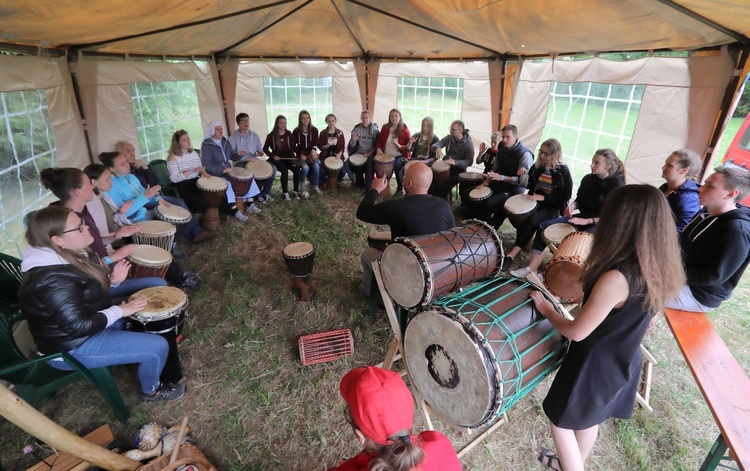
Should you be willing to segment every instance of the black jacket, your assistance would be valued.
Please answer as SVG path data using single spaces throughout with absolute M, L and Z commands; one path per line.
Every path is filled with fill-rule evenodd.
M 91 336 L 104 330 L 107 325 L 107 316 L 99 311 L 111 307 L 111 299 L 100 283 L 72 265 L 49 265 L 35 267 L 25 272 L 19 292 L 21 309 L 29 324 L 30 329 L 40 353 L 50 354 L 73 349 L 81 345 Z

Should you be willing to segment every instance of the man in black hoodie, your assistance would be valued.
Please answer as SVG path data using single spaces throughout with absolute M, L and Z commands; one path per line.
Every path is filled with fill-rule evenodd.
M 736 204 L 750 192 L 750 173 L 744 169 L 731 167 L 718 167 L 698 190 L 700 204 L 704 207 L 685 228 L 680 235 L 680 239 L 687 280 L 687 284 L 675 299 L 669 301 L 666 307 L 688 311 L 708 312 L 718 307 L 725 300 L 730 298 L 733 290 L 739 282 L 750 260 L 750 208 Z

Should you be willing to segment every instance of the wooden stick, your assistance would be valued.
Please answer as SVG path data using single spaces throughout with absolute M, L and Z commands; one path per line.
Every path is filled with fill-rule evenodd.
M 503 415 L 496 423 L 491 426 L 486 430 L 475 438 L 462 449 L 457 453 L 459 460 L 467 453 L 472 449 L 482 440 L 488 436 L 503 424 L 507 422 L 507 417 L 504 413 Z
M 91 464 L 110 471 L 130 471 L 138 468 L 141 464 L 104 448 L 93 444 L 67 430 L 45 416 L 0 384 L 0 414 L 9 421 L 36 438 L 46 443 L 59 451 L 67 453 Z
M 188 421 L 188 417 L 186 415 L 183 419 L 179 432 L 178 437 L 171 455 L 169 462 L 169 464 L 173 464 L 176 461 L 180 446 L 185 434 L 186 429 Z

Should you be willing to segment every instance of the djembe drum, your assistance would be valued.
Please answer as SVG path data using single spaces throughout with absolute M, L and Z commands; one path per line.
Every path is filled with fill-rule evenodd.
M 496 275 L 504 257 L 501 239 L 491 226 L 482 221 L 470 219 L 463 222 L 460 226 L 432 234 L 408 238 L 399 236 L 385 248 L 381 260 L 381 272 L 385 288 L 397 304 L 409 308 L 426 305 L 434 298 L 451 292 L 463 286 Z
M 173 259 L 172 255 L 168 251 L 161 248 L 150 245 L 135 245 L 133 252 L 127 258 L 131 265 L 128 277 L 133 278 L 158 277 L 164 278 Z
M 188 296 L 181 290 L 174 287 L 159 286 L 143 289 L 130 296 L 129 301 L 142 298 L 147 299 L 148 303 L 145 308 L 131 316 L 128 323 L 129 330 L 159 335 L 165 338 L 169 345 L 169 351 L 165 365 L 160 379 L 176 384 L 183 377 L 177 343 L 177 337 L 181 330 L 184 321 L 187 316 Z
M 546 266 L 543 275 L 544 283 L 550 291 L 564 302 L 579 302 L 583 296 L 583 288 L 580 279 L 593 244 L 594 235 L 584 232 L 574 232 L 564 237 L 552 258 Z
M 157 205 L 154 209 L 154 216 L 158 219 L 172 224 L 177 227 L 186 224 L 191 221 L 192 217 L 191 211 L 173 204 L 168 206 L 164 205 Z
M 361 187 L 364 186 L 364 174 L 366 169 L 367 159 L 363 154 L 354 154 L 349 156 L 348 160 L 350 168 L 355 175 L 356 181 L 356 185 Z
M 560 365 L 564 356 L 566 341 L 538 311 L 528 295 L 537 289 L 526 280 L 495 278 L 436 301 L 425 310 L 415 315 L 407 325 L 404 336 L 404 358 L 412 383 L 421 393 L 428 404 L 441 416 L 462 427 L 476 428 L 491 422 L 529 392 Z M 563 311 L 556 301 L 548 297 L 561 315 Z
M 473 189 L 483 182 L 485 178 L 483 174 L 476 172 L 463 172 L 459 174 L 458 180 L 460 184 L 465 185 L 468 190 Z
M 379 178 L 385 178 L 387 181 L 386 188 L 379 194 L 382 196 L 389 196 L 391 195 L 389 182 L 393 175 L 394 170 L 395 158 L 394 156 L 387 154 L 379 154 L 374 157 L 373 166 L 375 175 Z
M 203 229 L 210 231 L 215 231 L 220 227 L 219 214 L 218 208 L 222 202 L 226 197 L 226 192 L 228 187 L 228 183 L 224 178 L 218 177 L 213 177 L 209 178 L 201 177 L 197 180 L 196 187 L 200 190 L 206 204 L 206 210 L 200 222 Z
M 504 208 L 512 225 L 517 228 L 522 226 L 526 221 L 537 209 L 537 201 L 528 199 L 526 194 L 518 194 L 507 199 L 504 204 Z
M 392 239 L 391 230 L 387 230 L 385 231 L 377 231 L 373 232 L 368 235 L 368 246 L 382 252 L 390 243 Z
M 138 223 L 140 230 L 132 236 L 133 242 L 136 244 L 157 246 L 171 253 L 176 231 L 176 227 L 169 222 L 152 220 L 146 220 Z
M 555 251 L 565 237 L 569 234 L 577 232 L 575 227 L 567 223 L 557 223 L 549 226 L 543 230 L 542 237 L 546 244 L 552 246 Z
M 254 176 L 254 174 L 249 169 L 235 167 L 228 172 L 227 177 L 235 195 L 237 210 L 244 212 L 246 208 L 243 196 L 249 192 Z
M 441 160 L 435 162 L 432 166 L 433 176 L 433 182 L 437 185 L 442 185 L 448 182 L 450 178 L 450 165 Z
M 491 197 L 493 193 L 491 189 L 487 185 L 482 187 L 476 188 L 469 192 L 468 199 L 472 205 L 477 206 L 481 205 L 485 201 Z
M 327 172 L 327 188 L 330 190 L 337 188 L 338 184 L 338 177 L 340 172 L 343 167 L 343 161 L 336 157 L 327 157 L 323 162 L 326 168 Z
M 315 251 L 313 245 L 307 242 L 297 242 L 288 245 L 281 251 L 288 269 L 293 278 L 292 290 L 295 296 L 298 301 L 309 301 L 313 299 L 315 295 L 315 291 L 310 280 L 310 276 L 312 272 L 314 263 Z
M 272 178 L 274 169 L 272 165 L 266 161 L 257 159 L 246 162 L 245 168 L 253 173 L 254 179 L 259 188 L 261 188 Z

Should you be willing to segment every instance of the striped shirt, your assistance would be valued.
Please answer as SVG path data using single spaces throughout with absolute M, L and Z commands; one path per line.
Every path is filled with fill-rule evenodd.
M 186 178 L 183 174 L 184 171 L 197 168 L 202 166 L 201 159 L 195 151 L 189 153 L 181 156 L 175 156 L 176 161 L 168 160 L 167 163 L 170 179 L 174 183 L 175 183 L 193 178 L 198 178 L 199 176 L 197 172 L 193 175 Z

